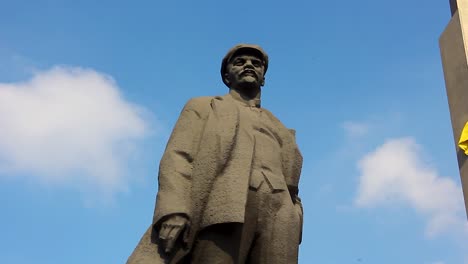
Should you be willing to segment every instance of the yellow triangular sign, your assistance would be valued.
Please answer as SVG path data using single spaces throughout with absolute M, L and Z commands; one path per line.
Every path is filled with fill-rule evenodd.
M 467 122 L 464 127 L 461 134 L 458 145 L 463 151 L 464 149 L 465 154 L 468 155 L 468 122 Z

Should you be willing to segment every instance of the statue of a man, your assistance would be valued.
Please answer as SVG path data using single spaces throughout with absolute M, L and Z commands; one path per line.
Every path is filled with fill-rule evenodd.
M 159 174 L 159 190 L 152 224 L 127 262 L 132 264 L 181 263 L 297 263 L 302 230 L 302 207 L 298 194 L 298 185 L 302 164 L 302 158 L 295 141 L 295 132 L 286 128 L 282 123 L 260 104 L 261 89 L 265 81 L 264 77 L 268 67 L 268 56 L 258 45 L 240 44 L 232 48 L 223 59 L 221 67 L 222 80 L 229 88 L 229 93 L 223 96 L 194 98 L 188 101 L 181 113 L 170 138 L 160 163 Z

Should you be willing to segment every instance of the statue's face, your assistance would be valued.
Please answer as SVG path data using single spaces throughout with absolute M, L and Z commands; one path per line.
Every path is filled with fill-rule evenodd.
M 233 57 L 230 61 L 227 66 L 227 72 L 225 77 L 231 88 L 237 89 L 241 89 L 258 88 L 264 84 L 264 64 L 260 58 L 252 54 L 240 54 Z

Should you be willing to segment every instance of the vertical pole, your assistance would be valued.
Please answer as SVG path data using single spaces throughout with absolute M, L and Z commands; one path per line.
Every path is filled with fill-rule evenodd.
M 455 146 L 464 196 L 465 202 L 465 208 L 468 215 L 468 156 L 458 146 L 458 142 L 465 123 L 468 122 L 468 28 L 468 0 L 450 0 L 450 4 L 452 17 L 449 23 L 439 39 L 440 48 L 445 79 L 446 89 L 450 112 Z

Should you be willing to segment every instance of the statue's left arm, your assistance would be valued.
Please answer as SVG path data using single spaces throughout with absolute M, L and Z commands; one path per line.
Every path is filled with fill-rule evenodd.
M 300 239 L 299 243 L 303 242 L 302 241 L 302 237 L 303 223 L 303 209 L 301 200 L 297 194 L 294 199 L 294 202 L 295 208 L 299 216 L 300 222 Z
M 303 208 L 301 200 L 298 194 L 299 192 L 299 181 L 302 169 L 303 158 L 297 146 L 296 141 L 296 131 L 293 129 L 289 129 L 290 134 L 291 132 L 292 137 L 294 153 L 291 164 L 291 176 L 292 180 L 289 183 L 288 188 L 293 202 L 296 210 L 299 216 L 300 222 L 300 242 L 302 241 L 302 237 L 303 215 Z
M 303 211 L 301 200 L 298 195 L 299 191 L 299 179 L 300 179 L 303 161 L 303 158 L 296 143 L 296 131 L 293 129 L 287 129 L 270 111 L 265 111 L 270 117 L 273 122 L 276 123 L 277 127 L 280 128 L 282 141 L 282 149 L 283 169 L 283 173 L 288 189 L 290 195 L 296 211 L 298 214 L 300 221 L 300 232 L 302 233 Z M 302 234 L 301 235 L 301 241 L 302 239 Z

